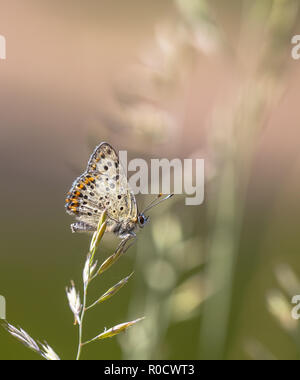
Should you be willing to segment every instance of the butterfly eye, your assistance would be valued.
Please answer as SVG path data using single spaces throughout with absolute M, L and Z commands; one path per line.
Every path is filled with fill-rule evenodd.
M 140 215 L 138 218 L 139 226 L 142 227 L 146 224 L 147 220 L 144 215 Z

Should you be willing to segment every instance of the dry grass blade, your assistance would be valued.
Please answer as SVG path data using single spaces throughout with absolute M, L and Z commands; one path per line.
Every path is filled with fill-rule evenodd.
M 94 339 L 83 344 L 83 323 L 86 312 L 94 307 L 98 304 L 107 300 L 117 293 L 128 281 L 132 275 L 130 275 L 120 281 L 106 292 L 95 302 L 91 305 L 87 307 L 87 303 L 88 289 L 90 284 L 94 279 L 112 266 L 119 258 L 123 254 L 130 248 L 131 244 L 127 246 L 127 242 L 131 239 L 124 239 L 117 248 L 114 254 L 104 261 L 96 272 L 97 263 L 94 259 L 97 249 L 99 246 L 106 229 L 106 213 L 104 212 L 99 221 L 97 230 L 93 235 L 90 246 L 90 250 L 87 256 L 83 271 L 83 301 L 81 306 L 78 292 L 77 294 L 74 284 L 72 284 L 72 288 L 67 290 L 70 306 L 74 314 L 79 326 L 79 339 L 76 360 L 80 359 L 83 346 L 95 340 Z M 122 328 L 125 329 L 138 321 L 129 322 L 126 324 L 119 325 L 109 330 L 111 335 L 112 336 L 118 334 Z M 101 334 L 107 334 L 105 332 Z M 100 337 L 99 339 L 104 339 Z
M 114 254 L 109 257 L 102 263 L 95 276 L 95 277 L 102 274 L 103 273 L 111 267 L 121 256 L 122 255 L 131 247 L 133 243 L 129 245 L 126 248 L 126 243 L 129 241 L 127 240 L 123 241 L 122 241 L 116 250 Z
M 82 305 L 80 299 L 80 295 L 78 291 L 77 293 L 75 286 L 73 282 L 71 282 L 71 286 L 70 288 L 66 288 L 66 292 L 69 303 L 70 308 L 73 313 L 75 318 L 75 323 L 76 321 L 79 325 L 80 323 L 80 318 L 79 316 L 82 309 Z
M 123 252 L 122 248 L 120 248 L 112 255 L 102 263 L 96 275 L 97 276 L 101 274 L 110 268 L 120 257 L 123 253 Z
M 57 361 L 61 359 L 59 357 L 54 351 L 47 343 L 39 345 L 26 331 L 21 328 L 19 328 L 19 329 L 8 323 L 5 323 L 4 327 L 8 332 L 22 343 L 27 347 L 41 356 L 47 360 L 55 360 Z
M 92 265 L 93 259 L 96 251 L 99 245 L 106 230 L 107 225 L 106 222 L 106 212 L 104 211 L 101 216 L 100 220 L 99 221 L 97 230 L 93 235 L 90 246 L 90 255 L 91 253 L 90 265 Z
M 19 328 L 19 329 L 8 323 L 7 324 L 5 327 L 8 332 L 26 346 L 32 350 L 38 353 L 41 353 L 41 351 L 38 345 L 34 339 L 30 337 L 28 333 L 21 328 Z
M 88 307 L 85 309 L 87 310 L 95 306 L 100 303 L 105 301 L 109 299 L 117 293 L 129 280 L 133 274 L 132 272 L 130 275 L 120 281 L 101 296 L 98 300 Z
M 42 355 L 46 360 L 53 361 L 60 361 L 61 359 L 59 357 L 51 347 L 45 342 L 45 344 L 41 344 L 42 350 Z
M 143 318 L 139 318 L 135 320 L 117 325 L 105 331 L 97 336 L 91 340 L 85 343 L 83 345 L 103 339 L 110 338 L 126 330 L 134 325 L 139 322 L 145 319 L 144 316 Z

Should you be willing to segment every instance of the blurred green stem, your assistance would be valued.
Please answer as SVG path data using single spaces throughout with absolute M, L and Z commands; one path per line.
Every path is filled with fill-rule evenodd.
M 208 287 L 213 295 L 206 305 L 203 318 L 200 350 L 201 358 L 205 352 L 205 358 L 210 359 L 222 359 L 226 340 L 226 335 L 230 310 L 232 291 L 232 287 L 236 257 L 236 231 L 237 227 L 236 218 L 236 183 L 234 162 L 231 156 L 224 167 L 222 176 L 218 185 L 221 190 L 218 195 L 215 225 L 211 240 L 211 246 L 209 254 L 208 281 Z

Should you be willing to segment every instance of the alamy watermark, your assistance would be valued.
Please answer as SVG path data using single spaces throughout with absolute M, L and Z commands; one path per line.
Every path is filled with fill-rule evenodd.
M 291 43 L 296 46 L 292 47 L 291 55 L 294 60 L 299 60 L 300 58 L 300 35 L 296 35 L 292 37 Z
M 150 166 L 146 160 L 139 158 L 133 159 L 128 162 L 127 151 L 119 151 L 120 162 L 125 172 L 124 174 L 128 180 L 128 184 L 134 194 L 159 194 L 157 193 L 168 194 L 172 193 L 189 195 L 185 200 L 185 205 L 199 205 L 203 203 L 204 199 L 204 188 L 205 170 L 204 159 L 183 159 L 175 158 L 171 160 L 165 159 L 150 159 Z M 129 177 L 128 172 L 135 172 Z
M 2 319 L 6 319 L 6 301 L 4 297 L 0 295 L 0 320 Z
M 300 295 L 294 295 L 292 299 L 292 304 L 296 305 L 292 310 L 291 314 L 293 319 L 298 320 L 300 319 Z
M 2 35 L 0 35 L 0 60 L 5 60 L 6 58 L 6 38 Z

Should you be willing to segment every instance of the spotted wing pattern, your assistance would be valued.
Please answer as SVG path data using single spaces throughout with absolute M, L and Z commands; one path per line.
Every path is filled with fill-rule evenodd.
M 137 207 L 135 197 L 132 191 L 130 190 L 124 170 L 120 164 L 118 156 L 114 149 L 107 143 L 103 142 L 97 147 L 91 156 L 86 170 L 82 175 L 75 180 L 68 194 L 66 201 L 66 208 L 68 213 L 76 216 L 76 219 L 86 226 L 86 230 L 95 230 L 98 224 L 99 218 L 102 212 L 106 209 L 108 220 L 108 230 L 113 230 L 116 225 L 130 220 L 137 217 Z

